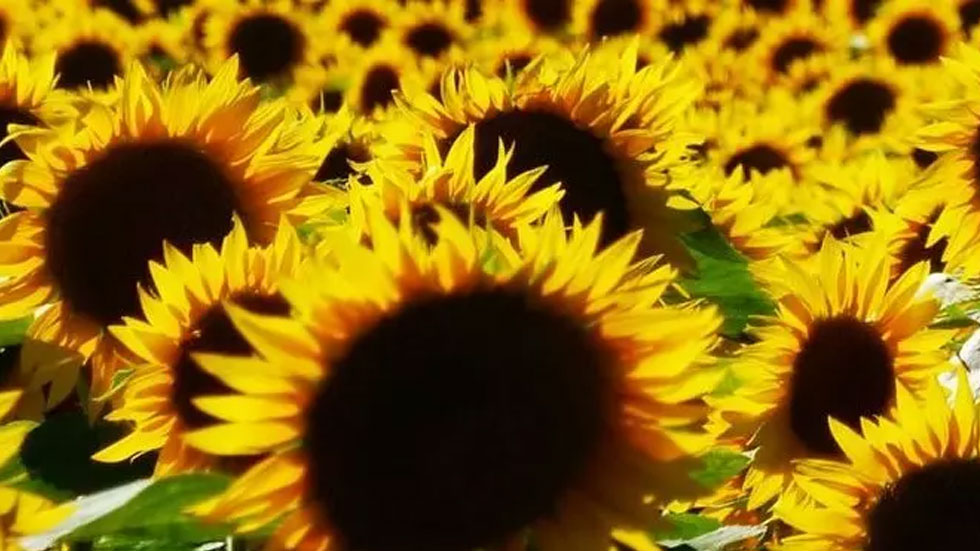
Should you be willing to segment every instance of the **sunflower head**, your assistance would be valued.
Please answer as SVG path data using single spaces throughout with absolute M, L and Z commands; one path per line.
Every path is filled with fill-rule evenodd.
M 304 66 L 316 62 L 319 45 L 311 31 L 311 17 L 301 11 L 297 12 L 288 0 L 266 3 L 254 1 L 243 3 L 226 1 L 216 5 L 205 21 L 205 44 L 211 65 L 215 70 L 230 57 L 237 56 L 239 60 L 240 76 L 256 81 L 288 85 L 295 79 L 295 72 Z
M 778 547 L 787 551 L 826 549 L 908 550 L 937 545 L 947 548 L 969 548 L 980 534 L 973 519 L 979 508 L 975 494 L 980 488 L 980 461 L 978 412 L 965 371 L 956 369 L 956 394 L 948 399 L 937 381 L 932 381 L 924 395 L 917 399 L 900 387 L 895 409 L 886 416 L 863 419 L 859 430 L 831 419 L 830 429 L 843 454 L 839 461 L 804 460 L 797 465 L 795 475 L 801 489 L 788 495 L 777 504 L 774 512 L 778 518 L 799 530 L 800 534 L 785 538 Z
M 683 204 L 666 186 L 668 175 L 682 172 L 688 166 L 686 146 L 696 140 L 692 135 L 676 130 L 680 114 L 698 92 L 697 82 L 667 59 L 636 70 L 637 49 L 634 41 L 614 66 L 606 62 L 612 56 L 587 53 L 545 58 L 530 64 L 510 83 L 469 68 L 446 71 L 442 83 L 442 102 L 426 94 L 406 97 L 403 110 L 406 114 L 403 135 L 391 134 L 390 156 L 416 164 L 422 151 L 419 123 L 436 137 L 443 152 L 468 125 L 475 125 L 475 176 L 479 180 L 496 165 L 500 143 L 513 151 L 507 170 L 509 178 L 544 165 L 548 168 L 532 187 L 533 191 L 561 182 L 565 193 L 560 205 L 567 219 L 589 220 L 604 211 L 604 242 L 611 242 L 635 229 L 645 229 L 641 251 L 667 254 L 680 263 L 686 257 L 675 236 L 683 216 L 675 209 Z
M 955 8 L 952 2 L 940 2 L 925 4 L 912 0 L 898 0 L 885 3 L 868 25 L 867 33 L 873 48 L 892 59 L 899 65 L 924 66 L 938 64 L 941 57 L 946 56 L 959 36 L 960 22 Z
M 143 316 L 126 318 L 124 324 L 112 327 L 112 333 L 136 358 L 133 377 L 128 381 L 121 400 L 107 419 L 134 423 L 132 433 L 95 455 L 95 459 L 109 462 L 122 461 L 142 453 L 160 450 L 156 471 L 158 475 L 204 468 L 234 468 L 235 462 L 224 461 L 196 452 L 184 443 L 183 435 L 188 431 L 215 423 L 216 419 L 208 414 L 213 405 L 195 406 L 199 397 L 231 391 L 222 382 L 201 369 L 191 357 L 198 353 L 219 353 L 247 356 L 255 352 L 230 322 L 225 303 L 257 313 L 287 315 L 290 309 L 278 290 L 281 281 L 294 275 L 300 266 L 302 249 L 292 227 L 282 223 L 272 246 L 249 249 L 243 227 L 237 222 L 218 250 L 209 244 L 195 246 L 190 257 L 165 244 L 164 262 L 151 264 L 152 282 L 148 289 L 139 289 Z M 239 463 L 248 459 L 236 458 Z
M 54 22 L 36 37 L 35 47 L 38 51 L 55 52 L 55 71 L 58 75 L 57 86 L 64 89 L 106 91 L 113 87 L 116 78 L 122 76 L 124 69 L 128 67 L 139 49 L 140 36 L 128 23 L 111 12 L 103 9 L 79 10 L 71 11 Z
M 253 242 L 269 243 L 283 214 L 300 217 L 304 201 L 317 199 L 306 187 L 319 161 L 306 144 L 282 128 L 286 111 L 283 102 L 260 103 L 259 89 L 236 80 L 237 64 L 231 60 L 210 80 L 192 67 L 171 74 L 162 85 L 155 84 L 137 63 L 120 86 L 120 103 L 110 104 L 92 102 L 83 113 L 86 124 L 71 124 L 55 129 L 14 127 L 11 135 L 28 159 L 11 161 L 0 170 L 5 200 L 28 209 L 3 219 L 1 231 L 22 254 L 11 256 L 3 270 L 13 276 L 2 283 L 3 316 L 20 317 L 41 305 L 51 305 L 31 328 L 31 336 L 106 361 L 113 356 L 100 345 L 105 327 L 139 311 L 138 283 L 149 283 L 148 261 L 161 259 L 163 240 L 186 253 L 197 243 L 220 243 L 237 214 Z M 105 242 L 106 235 L 115 236 L 112 244 Z
M 241 446 L 257 449 L 270 445 L 283 451 L 257 466 L 201 513 L 216 519 L 247 519 L 247 526 L 258 526 L 281 512 L 267 507 L 276 492 L 288 492 L 299 506 L 283 523 L 275 541 L 289 549 L 331 540 L 362 549 L 383 549 L 395 544 L 389 533 L 372 529 L 379 522 L 398 528 L 397 545 L 411 549 L 465 549 L 518 541 L 529 528 L 544 549 L 559 549 L 573 529 L 592 548 L 606 548 L 610 529 L 651 508 L 639 495 L 653 493 L 657 459 L 675 458 L 711 441 L 696 430 L 704 411 L 692 406 L 718 375 L 713 369 L 691 369 L 714 339 L 710 336 L 718 321 L 712 312 L 691 308 L 654 306 L 672 277 L 671 269 L 630 261 L 638 241 L 635 235 L 598 251 L 599 221 L 566 233 L 559 215 L 521 233 L 519 250 L 485 232 L 472 233 L 451 215 L 439 217 L 434 245 L 417 238 L 405 217 L 395 226 L 377 209 L 368 216 L 372 244 L 338 233 L 310 264 L 308 274 L 282 290 L 298 309 L 296 322 L 278 318 L 292 343 L 267 338 L 268 318 L 231 309 L 233 321 L 255 342 L 263 342 L 264 369 L 279 380 L 300 383 L 279 398 L 256 386 L 250 393 L 303 406 L 295 417 L 282 417 L 277 437 L 261 437 L 234 422 L 190 434 L 192 445 L 228 452 Z M 230 381 L 242 373 L 229 357 L 198 356 L 206 370 Z M 651 347 L 635 329 L 652 322 L 650 315 L 664 322 Z M 283 486 L 261 488 L 252 482 L 271 474 L 293 472 Z M 664 332 L 683 331 L 686 339 L 666 339 Z M 596 522 L 583 534 L 582 515 Z M 669 422 L 656 411 L 672 411 Z M 226 439 L 231 430 L 245 438 Z M 400 454 L 383 452 L 396 445 Z
M 744 350 L 735 374 L 743 383 L 733 394 L 717 399 L 720 415 L 732 424 L 732 434 L 745 434 L 749 446 L 758 448 L 743 483 L 750 509 L 762 506 L 792 487 L 791 460 L 802 457 L 840 457 L 841 451 L 826 423 L 829 416 L 850 427 L 858 427 L 862 418 L 885 413 L 895 406 L 899 390 L 920 393 L 937 374 L 947 355 L 941 348 L 948 340 L 951 332 L 926 328 L 938 310 L 938 302 L 916 293 L 928 273 L 928 265 L 919 263 L 890 284 L 890 261 L 884 240 L 869 240 L 857 245 L 841 244 L 829 236 L 814 259 L 786 262 L 781 274 L 777 315 L 756 331 L 760 341 Z

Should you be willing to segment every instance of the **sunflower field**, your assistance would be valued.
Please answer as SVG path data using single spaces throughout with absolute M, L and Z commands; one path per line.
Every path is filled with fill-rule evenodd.
M 0 0 L 0 551 L 980 551 L 980 0 Z

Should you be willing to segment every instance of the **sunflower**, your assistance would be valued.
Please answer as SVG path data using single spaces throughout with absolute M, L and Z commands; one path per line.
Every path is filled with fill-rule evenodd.
M 474 31 L 473 27 L 465 21 L 464 8 L 460 3 L 447 3 L 440 1 L 429 2 L 422 0 L 412 0 L 396 16 L 391 31 L 392 35 L 400 48 L 408 49 L 422 63 L 459 57 L 460 49 L 468 42 Z
M 827 20 L 810 10 L 801 8 L 788 13 L 778 20 L 769 22 L 760 29 L 760 35 L 747 53 L 755 67 L 749 74 L 758 76 L 758 86 L 764 90 L 774 86 L 786 86 L 797 92 L 804 91 L 814 86 L 821 78 L 826 69 L 825 57 L 838 57 L 848 45 L 846 30 L 827 24 Z
M 705 92 L 703 97 L 699 99 L 699 104 L 720 107 L 744 95 L 746 84 L 760 78 L 745 69 L 750 65 L 749 54 L 761 35 L 763 21 L 753 10 L 737 10 L 729 9 L 720 12 L 710 27 L 708 35 L 697 47 L 686 52 L 685 56 L 689 65 L 705 84 Z
M 711 32 L 711 28 L 720 10 L 718 3 L 710 0 L 692 0 L 679 4 L 669 4 L 669 8 L 661 10 L 658 27 L 655 31 L 655 35 L 671 52 L 680 53 L 694 49 L 708 38 Z
M 352 180 L 351 214 L 354 227 L 367 228 L 365 202 L 375 203 L 393 222 L 397 223 L 406 204 L 416 230 L 431 242 L 435 242 L 435 233 L 431 226 L 438 221 L 441 212 L 451 212 L 464 221 L 472 220 L 476 225 L 491 229 L 507 237 L 516 238 L 519 228 L 539 220 L 558 203 L 563 193 L 558 182 L 546 188 L 531 192 L 533 184 L 546 170 L 542 166 L 511 178 L 507 178 L 507 165 L 514 152 L 501 151 L 494 166 L 478 181 L 473 172 L 475 129 L 472 125 L 457 137 L 444 158 L 439 152 L 436 139 L 429 135 L 420 179 L 416 179 L 412 172 L 398 166 L 392 166 L 380 160 L 367 164 L 365 172 L 372 185 L 365 187 Z
M 658 0 L 585 0 L 574 5 L 572 32 L 590 41 L 598 41 L 606 37 L 637 34 L 648 35 L 656 29 L 658 21 Z
M 163 80 L 170 71 L 187 63 L 190 59 L 191 53 L 186 43 L 186 39 L 189 28 L 187 24 L 188 20 L 180 18 L 170 19 L 152 19 L 142 24 L 137 30 L 140 35 L 140 49 L 138 57 L 148 71 L 152 73 L 156 80 Z
M 868 24 L 867 35 L 874 50 L 888 56 L 900 65 L 922 66 L 927 65 L 937 65 L 942 57 L 947 55 L 952 45 L 960 38 L 960 24 L 954 0 L 939 0 L 927 3 L 916 0 L 894 0 L 883 4 L 872 20 Z
M 346 103 L 356 112 L 369 118 L 381 118 L 395 106 L 395 96 L 399 93 L 419 93 L 427 89 L 427 83 L 437 76 L 438 66 L 431 63 L 417 64 L 413 53 L 396 42 L 390 35 L 365 52 L 352 52 L 340 65 L 349 68 L 349 79 L 350 85 L 346 93 Z
M 50 126 L 58 124 L 71 115 L 72 107 L 67 95 L 53 89 L 55 84 L 55 56 L 51 54 L 36 57 L 30 61 L 14 47 L 10 45 L 3 48 L 3 52 L 0 56 L 0 142 L 8 136 L 8 126 L 12 124 L 25 125 Z M 12 160 L 25 158 L 23 153 L 14 142 L 0 144 L 0 167 Z
M 804 457 L 835 457 L 841 454 L 827 427 L 828 416 L 855 427 L 862 417 L 883 413 L 895 404 L 897 387 L 920 393 L 927 382 L 935 378 L 947 354 L 942 349 L 952 332 L 926 328 L 940 307 L 931 297 L 920 297 L 916 293 L 928 273 L 927 263 L 919 263 L 889 284 L 890 262 L 884 240 L 868 240 L 860 246 L 843 244 L 828 236 L 812 260 L 786 262 L 779 281 L 788 292 L 777 295 L 777 313 L 755 331 L 759 341 L 744 350 L 733 370 L 741 385 L 732 393 L 712 400 L 721 418 L 730 423 L 732 437 L 744 436 L 747 446 L 757 448 L 744 481 L 748 509 L 760 508 L 791 486 L 791 461 Z
M 499 26 L 508 29 L 521 29 L 533 35 L 551 35 L 557 37 L 564 35 L 570 31 L 572 25 L 575 6 L 575 0 L 502 0 L 504 6 L 501 10 Z
M 552 55 L 564 48 L 561 42 L 548 35 L 536 35 L 523 28 L 516 27 L 505 30 L 498 36 L 490 37 L 477 40 L 471 46 L 468 54 L 484 73 L 495 75 L 503 79 L 512 78 L 537 58 L 543 55 Z
M 252 242 L 270 242 L 280 218 L 300 206 L 298 197 L 314 173 L 318 159 L 305 143 L 282 130 L 284 104 L 276 101 L 260 105 L 260 90 L 246 82 L 236 81 L 237 63 L 231 59 L 210 81 L 192 66 L 171 74 L 161 86 L 152 81 L 137 63 L 120 85 L 119 102 L 109 105 L 94 103 L 85 111 L 83 119 L 67 126 L 76 132 L 35 128 L 14 128 L 10 135 L 29 159 L 10 161 L 0 171 L 0 191 L 4 200 L 29 209 L 0 220 L 6 250 L 0 272 L 9 277 L 0 284 L 0 317 L 7 319 L 29 315 L 39 306 L 48 306 L 31 327 L 28 335 L 37 340 L 54 343 L 93 359 L 95 396 L 101 395 L 118 348 L 103 329 L 140 310 L 137 284 L 149 282 L 148 261 L 161 258 L 164 239 L 185 253 L 197 242 L 218 243 L 231 228 L 233 215 L 239 215 Z
M 965 38 L 969 38 L 972 34 L 974 29 L 980 21 L 980 0 L 959 0 L 957 3 L 957 11 L 959 18 L 961 30 Z
M 3 0 L 0 4 L 0 47 L 5 46 L 8 42 L 19 45 L 24 44 L 29 45 L 38 28 L 37 14 L 30 8 L 30 0 Z
M 949 73 L 964 90 L 955 100 L 941 102 L 926 109 L 935 122 L 919 130 L 916 146 L 925 151 L 938 153 L 938 157 L 923 175 L 935 186 L 936 193 L 945 198 L 947 204 L 933 226 L 929 240 L 933 243 L 945 237 L 947 241 L 944 259 L 970 277 L 980 275 L 980 261 L 977 257 L 980 246 L 980 144 L 977 129 L 980 124 L 980 64 L 980 51 L 962 44 L 955 59 L 946 60 Z
M 781 17 L 797 10 L 812 10 L 814 2 L 810 0 L 740 0 L 742 8 L 754 11 L 765 16 L 772 16 Z M 824 0 L 816 0 L 817 5 Z
M 42 52 L 54 52 L 56 56 L 55 71 L 58 75 L 57 87 L 65 89 L 77 90 L 90 88 L 99 92 L 107 91 L 113 86 L 115 78 L 122 75 L 125 68 L 129 66 L 139 50 L 139 34 L 124 20 L 105 9 L 84 10 L 78 9 L 67 14 L 40 33 L 35 39 L 34 50 Z
M 283 504 L 298 505 L 283 521 L 272 545 L 309 550 L 339 544 L 345 548 L 468 549 L 522 541 L 527 528 L 543 550 L 564 549 L 573 540 L 579 548 L 607 550 L 610 528 L 642 522 L 657 500 L 657 462 L 686 456 L 712 441 L 699 428 L 704 411 L 696 402 L 718 379 L 717 370 L 701 364 L 719 322 L 713 310 L 656 305 L 674 275 L 670 267 L 631 263 L 640 235 L 633 234 L 597 252 L 601 222 L 577 225 L 567 237 L 561 216 L 552 216 L 538 229 L 522 232 L 520 252 L 494 237 L 478 238 L 452 216 L 440 217 L 433 246 L 416 237 L 405 220 L 396 228 L 377 210 L 369 213 L 371 247 L 343 234 L 296 284 L 283 285 L 283 293 L 298 311 L 299 320 L 252 315 L 230 306 L 231 318 L 262 355 L 249 361 L 210 353 L 196 356 L 201 365 L 241 394 L 197 400 L 197 404 L 230 422 L 188 434 L 188 443 L 210 453 L 278 452 L 242 476 L 225 494 L 201 509 L 210 519 L 243 520 L 242 530 L 260 526 L 283 513 Z M 253 404 L 248 421 L 234 415 L 245 403 Z M 260 373 L 268 383 L 249 385 L 244 380 Z
M 844 457 L 837 461 L 804 460 L 797 466 L 795 476 L 802 490 L 780 501 L 775 510 L 776 516 L 801 532 L 782 541 L 777 549 L 788 551 L 910 550 L 923 548 L 966 549 L 975 546 L 980 533 L 975 519 L 980 507 L 977 498 L 980 487 L 980 414 L 972 396 L 965 371 L 957 369 L 958 388 L 949 401 L 938 384 L 932 383 L 920 402 L 901 387 L 897 393 L 897 407 L 887 416 L 862 420 L 860 430 L 834 420 L 830 420 L 830 429 Z
M 320 163 L 314 177 L 314 181 L 330 183 L 338 187 L 345 187 L 350 176 L 363 174 L 363 167 L 374 158 L 372 146 L 377 137 L 375 125 L 368 119 L 353 115 L 350 110 L 343 108 L 334 116 L 321 115 L 311 120 L 309 131 Z
M 749 259 L 763 261 L 782 253 L 788 253 L 794 246 L 795 233 L 779 223 L 780 211 L 778 204 L 764 197 L 767 184 L 756 185 L 776 175 L 747 177 L 741 170 L 725 175 L 719 166 L 698 172 L 697 179 L 701 181 L 692 188 L 688 188 L 711 219 L 714 226 L 724 234 L 733 247 Z
M 294 81 L 296 71 L 305 66 L 314 65 L 319 62 L 319 44 L 316 38 L 314 18 L 309 14 L 296 8 L 290 0 L 279 0 L 268 2 L 253 0 L 242 2 L 226 0 L 213 7 L 205 21 L 204 42 L 210 64 L 214 68 L 220 67 L 228 58 L 238 55 L 241 77 L 286 88 Z
M 878 149 L 865 155 L 844 161 L 816 162 L 811 168 L 810 173 L 816 185 L 822 188 L 819 203 L 808 206 L 807 215 L 812 229 L 803 238 L 809 249 L 817 249 L 827 234 L 838 240 L 852 239 L 857 236 L 868 237 L 873 230 L 888 231 L 896 221 L 892 215 L 898 213 L 906 220 L 920 220 L 926 218 L 931 210 L 929 194 L 912 193 L 918 184 L 914 164 L 910 159 L 889 157 Z M 904 267 L 909 268 L 917 262 L 913 262 Z
M 291 310 L 278 291 L 279 282 L 295 274 L 301 262 L 302 248 L 294 231 L 287 223 L 280 226 L 272 245 L 265 248 L 248 248 L 244 228 L 237 222 L 218 250 L 210 244 L 194 246 L 191 259 L 169 245 L 164 245 L 164 262 L 151 264 L 152 280 L 151 290 L 140 289 L 142 318 L 125 318 L 123 325 L 114 326 L 109 330 L 138 360 L 124 390 L 122 400 L 108 416 L 107 420 L 133 423 L 133 432 L 93 456 L 98 461 L 119 462 L 149 451 L 161 450 L 156 469 L 156 475 L 220 466 L 216 459 L 188 448 L 182 440 L 185 433 L 218 421 L 194 406 L 193 401 L 199 397 L 219 392 L 225 388 L 221 382 L 200 369 L 191 358 L 191 354 L 202 352 L 249 355 L 255 352 L 231 324 L 223 305 L 227 302 L 257 313 L 286 315 Z
M 402 132 L 384 131 L 389 143 L 379 157 L 418 162 L 422 152 L 422 135 L 433 134 L 443 152 L 471 124 L 475 124 L 475 178 L 480 179 L 495 165 L 501 140 L 514 151 L 507 168 L 509 177 L 543 166 L 549 167 L 533 186 L 534 192 L 561 181 L 565 194 L 560 205 L 567 219 L 591 220 L 599 211 L 605 212 L 603 242 L 610 242 L 635 229 L 644 229 L 642 254 L 665 253 L 672 262 L 683 263 L 686 255 L 675 235 L 683 221 L 683 201 L 665 188 L 669 172 L 682 172 L 687 166 L 687 145 L 697 140 L 692 135 L 675 130 L 681 113 L 697 95 L 698 85 L 669 60 L 658 60 L 637 72 L 635 42 L 613 67 L 606 63 L 607 56 L 593 56 L 587 51 L 576 57 L 567 54 L 552 64 L 553 58 L 539 58 L 517 74 L 512 83 L 480 72 L 472 67 L 450 70 L 442 76 L 442 102 L 424 93 L 402 99 Z
M 811 204 L 800 197 L 810 195 L 811 180 L 807 171 L 817 153 L 812 146 L 815 137 L 819 136 L 819 127 L 797 107 L 796 101 L 782 90 L 777 89 L 757 101 L 737 99 L 716 109 L 710 106 L 689 111 L 682 127 L 684 131 L 705 137 L 704 143 L 695 148 L 704 170 L 713 172 L 718 168 L 728 177 L 740 172 L 765 200 L 774 203 L 783 215 L 798 211 L 800 207 Z M 712 181 L 714 174 L 708 176 L 695 172 L 691 173 L 703 183 Z M 689 184 L 680 177 L 680 186 L 693 189 L 699 187 L 698 183 Z
M 332 35 L 343 36 L 353 44 L 363 48 L 368 48 L 378 42 L 384 30 L 390 27 L 392 23 L 392 7 L 389 2 L 382 0 L 337 0 L 328 4 L 324 9 L 324 15 L 322 25 L 323 31 Z

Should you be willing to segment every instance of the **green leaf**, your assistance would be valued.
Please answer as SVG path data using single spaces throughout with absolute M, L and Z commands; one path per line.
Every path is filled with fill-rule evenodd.
M 40 482 L 57 490 L 72 495 L 88 494 L 151 475 L 156 458 L 154 454 L 147 454 L 128 462 L 114 464 L 100 463 L 90 458 L 93 454 L 124 436 L 129 431 L 125 425 L 101 421 L 91 425 L 82 411 L 68 411 L 49 416 L 43 423 L 28 434 L 21 448 L 20 459 L 31 480 Z
M 663 518 L 665 522 L 659 527 L 653 530 L 653 536 L 656 541 L 673 540 L 690 540 L 713 531 L 721 527 L 721 523 L 717 520 L 710 518 L 688 513 L 665 514 Z
M 747 259 L 732 247 L 718 230 L 708 223 L 700 230 L 682 235 L 681 239 L 695 262 L 694 274 L 681 278 L 680 283 L 693 297 L 706 299 L 719 307 L 724 319 L 721 334 L 734 338 L 741 338 L 750 317 L 774 313 L 774 305 L 770 298 L 763 292 L 750 273 Z
M 701 467 L 689 473 L 691 478 L 706 488 L 715 488 L 737 475 L 749 464 L 750 458 L 744 454 L 729 450 L 721 449 L 714 449 L 700 457 Z
M 0 348 L 21 344 L 26 334 L 27 330 L 33 321 L 33 317 L 29 316 L 13 320 L 0 321 Z
M 186 509 L 225 490 L 231 479 L 225 475 L 197 473 L 159 479 L 120 507 L 99 518 L 72 531 L 65 539 L 71 541 L 92 541 L 104 536 L 175 542 L 204 542 L 220 540 L 231 533 L 232 527 L 225 525 L 207 524 L 186 514 Z

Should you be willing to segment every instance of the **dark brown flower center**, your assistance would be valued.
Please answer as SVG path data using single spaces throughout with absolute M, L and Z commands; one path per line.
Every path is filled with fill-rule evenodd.
M 790 387 L 789 409 L 791 428 L 799 440 L 813 453 L 826 454 L 838 454 L 840 450 L 829 429 L 828 416 L 857 429 L 861 418 L 884 413 L 893 400 L 895 392 L 895 377 L 892 353 L 876 328 L 866 322 L 850 317 L 842 316 L 817 321 L 810 328 L 809 335 L 795 359 Z
M 422 298 L 387 317 L 358 337 L 334 364 L 308 415 L 309 437 L 304 444 L 310 457 L 310 490 L 347 548 L 368 551 L 461 551 L 498 545 L 537 519 L 550 515 L 567 491 L 574 486 L 599 449 L 611 417 L 612 396 L 607 353 L 589 329 L 521 291 L 497 288 L 457 295 Z
M 941 213 L 941 209 L 937 209 L 921 224 L 917 224 L 915 236 L 905 243 L 898 255 L 900 262 L 900 271 L 904 272 L 919 262 L 928 261 L 930 266 L 930 273 L 944 272 L 945 266 L 943 258 L 948 242 L 948 238 L 942 237 L 930 246 L 926 246 L 933 225 Z
M 153 1 L 160 15 L 165 18 L 176 13 L 185 6 L 189 6 L 193 4 L 193 0 L 153 0 Z
M 438 243 L 438 235 L 435 229 L 436 225 L 440 220 L 440 216 L 433 203 L 423 203 L 412 206 L 411 212 L 412 220 L 412 226 L 425 240 L 430 246 Z M 471 223 L 478 227 L 486 227 L 487 221 L 483 213 L 475 208 L 473 204 L 454 203 L 439 203 L 439 206 L 447 209 L 460 221 L 465 224 Z
M 756 11 L 766 13 L 782 14 L 789 7 L 789 0 L 746 0 L 745 3 Z
M 479 122 L 476 126 L 475 151 L 474 163 L 477 176 L 481 177 L 488 173 L 497 161 L 498 146 L 501 140 L 506 146 L 515 148 L 513 156 L 507 167 L 509 177 L 543 166 L 549 167 L 531 188 L 536 191 L 560 181 L 566 192 L 559 205 L 567 221 L 577 216 L 584 221 L 591 220 L 599 211 L 604 212 L 603 240 L 610 241 L 625 235 L 631 228 L 626 201 L 626 189 L 615 159 L 605 150 L 604 141 L 565 118 L 545 112 L 515 110 L 497 115 Z
M 883 0 L 851 0 L 851 11 L 855 20 L 859 23 L 863 24 L 867 22 L 873 17 Z
M 164 239 L 188 254 L 194 242 L 218 244 L 231 228 L 233 212 L 241 213 L 233 184 L 219 165 L 193 145 L 172 141 L 116 145 L 68 176 L 47 215 L 46 264 L 64 300 L 78 313 L 83 314 L 103 325 L 118 323 L 122 315 L 136 315 L 139 310 L 137 283 L 149 283 L 148 261 L 161 259 Z
M 760 34 L 758 29 L 754 27 L 746 27 L 735 30 L 724 40 L 724 46 L 729 49 L 739 52 L 745 51 L 755 43 Z
M 980 0 L 969 0 L 959 3 L 958 12 L 960 18 L 962 30 L 964 34 L 969 34 L 980 21 Z
M 393 93 L 400 88 L 400 78 L 396 68 L 381 63 L 371 68 L 365 77 L 360 90 L 360 108 L 363 113 L 370 113 L 379 107 L 385 107 L 393 103 Z
M 304 38 L 293 24 L 279 16 L 271 14 L 258 14 L 243 19 L 236 24 L 230 34 L 228 41 L 229 50 L 239 55 L 243 75 L 260 82 L 285 75 L 295 64 L 301 61 L 306 44 Z
M 873 134 L 880 131 L 887 117 L 896 106 L 896 96 L 890 87 L 876 80 L 865 78 L 860 78 L 849 83 L 838 91 L 831 97 L 826 106 L 826 112 L 829 119 L 835 122 L 844 124 L 850 132 L 857 135 L 864 134 Z
M 107 9 L 113 12 L 127 21 L 131 24 L 139 24 L 144 18 L 143 14 L 139 11 L 131 0 L 98 0 L 92 3 L 95 6 Z
M 105 89 L 113 84 L 115 76 L 119 75 L 121 71 L 119 56 L 113 48 L 101 42 L 80 42 L 57 54 L 55 70 L 59 76 L 58 87 L 68 89 L 84 88 L 89 85 L 96 89 Z
M 9 124 L 34 125 L 41 125 L 41 121 L 29 111 L 15 106 L 0 106 L 0 140 L 6 139 L 9 129 Z M 17 144 L 12 141 L 0 146 L 0 167 L 13 160 L 25 159 L 26 157 L 23 152 Z
M 341 24 L 341 30 L 350 37 L 351 40 L 360 45 L 366 47 L 374 43 L 379 37 L 385 25 L 385 21 L 373 11 L 367 10 L 359 10 L 351 13 L 346 16 Z
M 503 60 L 498 67 L 495 73 L 501 78 L 505 78 L 509 74 L 515 75 L 529 64 L 533 59 L 531 55 L 526 53 L 516 53 L 510 55 Z
M 569 23 L 571 19 L 571 8 L 572 4 L 570 0 L 523 0 L 526 14 L 529 19 L 538 27 L 546 31 L 555 31 L 560 29 Z
M 192 402 L 199 397 L 211 395 L 233 394 L 233 390 L 225 385 L 222 381 L 199 367 L 191 355 L 197 353 L 217 353 L 236 356 L 246 356 L 254 353 L 253 348 L 237 330 L 221 304 L 215 304 L 195 324 L 189 336 L 181 344 L 179 358 L 173 368 L 172 403 L 184 428 L 194 430 L 220 421 L 200 410 Z M 231 298 L 232 302 L 256 314 L 286 316 L 290 311 L 289 305 L 279 294 L 269 295 L 250 293 L 241 293 Z
M 772 56 L 772 66 L 774 70 L 780 73 L 786 73 L 794 61 L 804 60 L 823 49 L 821 45 L 810 38 L 804 37 L 797 37 L 785 41 L 777 47 Z
M 923 549 L 972 549 L 980 539 L 980 524 L 976 521 L 980 512 L 980 460 L 971 458 L 939 460 L 907 473 L 896 482 L 885 488 L 867 517 L 867 538 L 866 551 L 919 551 Z
M 944 31 L 938 22 L 927 16 L 909 16 L 899 21 L 888 34 L 887 41 L 888 48 L 891 54 L 898 62 L 906 64 L 922 64 L 936 62 L 942 54 L 946 37 Z
M 450 48 L 454 40 L 453 34 L 442 24 L 435 22 L 424 23 L 410 30 L 405 37 L 405 43 L 417 54 L 424 57 L 438 57 Z
M 934 152 L 925 150 L 916 147 L 912 152 L 912 158 L 918 168 L 925 169 L 931 166 L 938 158 L 938 154 Z
M 642 5 L 636 0 L 600 0 L 596 5 L 591 15 L 591 21 L 592 33 L 595 37 L 612 36 L 636 31 L 643 22 L 644 16 Z
M 788 158 L 779 150 L 765 143 L 753 145 L 736 153 L 725 163 L 725 171 L 729 176 L 741 167 L 745 177 L 749 178 L 753 170 L 763 175 L 773 170 L 791 166 Z
M 865 210 L 862 209 L 852 215 L 837 222 L 828 229 L 829 233 L 837 239 L 844 239 L 851 236 L 867 232 L 872 229 L 872 222 L 870 217 Z
M 334 113 L 338 112 L 343 105 L 344 97 L 343 91 L 333 88 L 325 88 L 311 101 L 310 106 L 315 112 Z
M 711 21 L 710 17 L 706 15 L 687 16 L 683 21 L 667 25 L 660 30 L 659 35 L 660 40 L 665 43 L 672 52 L 680 52 L 687 46 L 699 43 L 707 37 L 709 28 Z
M 347 142 L 340 142 L 325 156 L 313 180 L 321 182 L 334 180 L 341 181 L 345 184 L 349 176 L 353 175 L 355 171 L 351 164 L 368 162 L 371 158 L 367 149 L 360 145 Z

